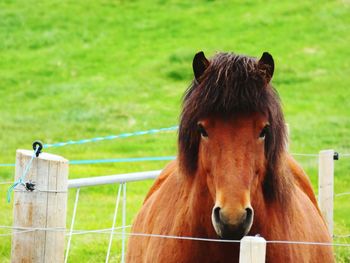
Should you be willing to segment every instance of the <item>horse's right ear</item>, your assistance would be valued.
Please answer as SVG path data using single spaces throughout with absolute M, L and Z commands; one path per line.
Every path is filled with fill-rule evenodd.
M 199 82 L 199 80 L 202 75 L 209 65 L 209 61 L 206 59 L 204 54 L 203 51 L 199 51 L 194 57 L 192 66 L 193 66 L 194 75 L 196 80 Z

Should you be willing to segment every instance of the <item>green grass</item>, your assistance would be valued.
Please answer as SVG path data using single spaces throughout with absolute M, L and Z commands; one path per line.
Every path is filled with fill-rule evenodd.
M 78 139 L 174 125 L 178 122 L 182 94 L 192 78 L 191 62 L 195 52 L 203 49 L 209 58 L 217 51 L 230 51 L 257 56 L 268 50 L 275 57 L 276 69 L 273 81 L 281 96 L 286 118 L 291 128 L 291 152 L 316 153 L 322 149 L 332 148 L 342 153 L 350 151 L 350 90 L 350 48 L 350 5 L 348 1 L 239 1 L 56 1 L 2 0 L 0 6 L 0 163 L 14 163 L 16 148 L 30 148 L 34 139 L 40 139 L 46 143 Z M 69 159 L 84 159 L 174 155 L 176 151 L 176 134 L 168 133 L 91 144 L 50 149 L 50 152 L 61 155 Z M 76 229 L 110 228 L 116 192 L 116 185 L 81 190 Z M 102 262 L 107 249 L 108 235 L 103 234 L 73 237 L 71 262 Z M 164 166 L 166 162 L 70 166 L 70 178 L 74 178 L 158 169 Z M 335 234 L 350 233 L 350 207 L 349 196 L 335 198 Z M 152 182 L 128 184 L 128 223 L 132 220 Z M 335 192 L 350 191 L 350 158 L 341 158 L 336 164 Z M 0 225 L 12 225 L 12 204 L 5 204 L 6 186 L 0 185 L 3 200 L 0 204 Z M 298 159 L 316 186 L 317 172 L 317 159 L 308 157 L 298 157 Z M 8 262 L 10 257 L 10 238 L 0 238 L 0 262 Z M 336 249 L 338 262 L 350 262 L 350 249 Z M 0 168 L 0 181 L 12 180 L 14 168 Z M 70 190 L 68 220 L 71 216 L 75 192 Z M 115 242 L 113 252 L 116 261 L 120 242 Z M 336 241 L 349 243 L 349 239 Z

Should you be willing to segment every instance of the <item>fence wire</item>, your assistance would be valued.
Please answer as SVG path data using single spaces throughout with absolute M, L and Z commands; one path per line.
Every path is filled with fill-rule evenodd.
M 1 236 L 10 236 L 14 234 L 22 234 L 30 232 L 39 231 L 47 231 L 60 232 L 65 231 L 67 236 L 71 235 L 94 234 L 110 234 L 113 230 L 113 234 L 117 236 L 123 237 L 123 235 L 128 236 L 143 237 L 147 237 L 158 238 L 179 240 L 198 241 L 208 242 L 225 243 L 240 243 L 242 240 L 233 240 L 221 239 L 205 238 L 185 236 L 170 235 L 154 234 L 145 233 L 129 232 L 120 232 L 115 230 L 121 230 L 126 229 L 131 227 L 130 225 L 128 226 L 103 229 L 87 230 L 76 230 L 72 233 L 68 233 L 65 229 L 53 228 L 23 228 L 23 230 L 15 231 L 12 233 L 5 234 L 1 234 Z M 297 245 L 306 245 L 327 246 L 346 247 L 350 247 L 350 243 L 321 242 L 304 241 L 278 240 L 266 240 L 266 244 L 274 244 Z M 18 229 L 16 228 L 7 227 L 13 229 Z M 338 238 L 343 238 L 343 235 Z M 350 235 L 344 236 L 349 237 Z
M 136 136 L 147 135 L 154 134 L 162 132 L 175 131 L 178 129 L 178 126 L 170 126 L 172 127 L 161 128 L 148 130 L 132 132 L 130 133 L 122 133 L 122 134 L 97 137 L 93 138 L 78 140 L 72 140 L 64 142 L 61 142 L 49 144 L 43 144 L 44 148 L 59 147 L 70 145 L 79 144 L 84 144 L 89 143 L 98 142 L 106 140 L 110 140 L 122 138 L 126 138 Z

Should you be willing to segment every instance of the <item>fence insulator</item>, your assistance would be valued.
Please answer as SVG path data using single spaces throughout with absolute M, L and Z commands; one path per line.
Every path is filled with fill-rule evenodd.
M 242 263 L 265 263 L 266 255 L 266 241 L 265 239 L 261 237 L 246 236 L 241 240 L 240 247 L 240 251 L 239 262 Z

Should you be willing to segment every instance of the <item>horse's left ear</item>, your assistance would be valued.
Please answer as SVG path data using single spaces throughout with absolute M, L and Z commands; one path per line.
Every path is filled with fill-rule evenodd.
M 264 52 L 258 63 L 259 67 L 265 74 L 266 82 L 269 83 L 273 76 L 274 70 L 274 61 L 272 56 L 268 52 Z
M 192 64 L 195 78 L 199 83 L 199 79 L 202 75 L 209 65 L 209 61 L 206 58 L 203 51 L 199 51 L 194 57 L 193 62 Z

